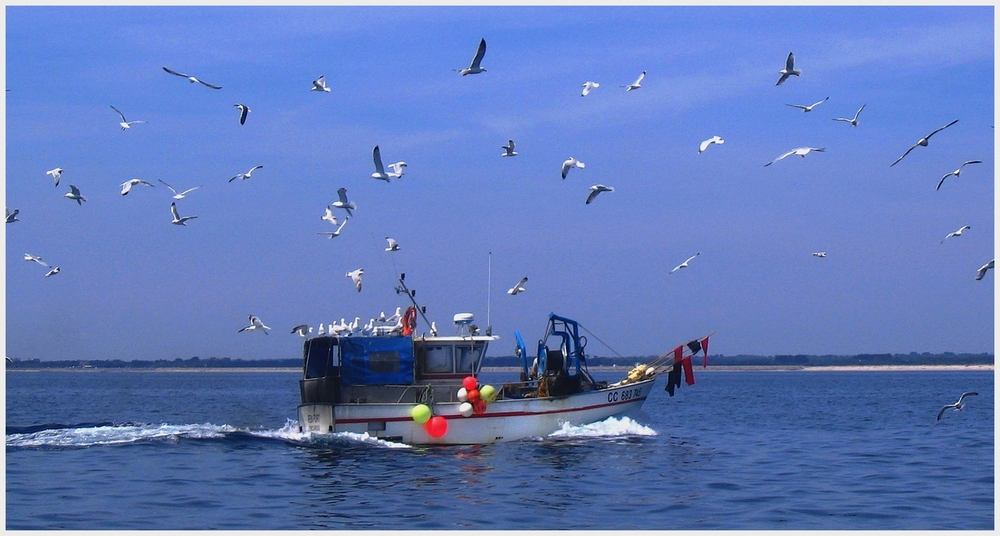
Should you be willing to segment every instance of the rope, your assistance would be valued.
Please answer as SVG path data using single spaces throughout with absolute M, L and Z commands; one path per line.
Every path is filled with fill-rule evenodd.
M 624 357 L 619 353 L 598 337 L 581 324 L 578 322 L 579 327 L 595 338 L 599 342 L 619 357 Z

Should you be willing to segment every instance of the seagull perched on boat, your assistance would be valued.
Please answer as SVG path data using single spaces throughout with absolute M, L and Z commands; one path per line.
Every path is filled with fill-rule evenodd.
M 964 231 L 971 228 L 970 226 L 966 225 L 955 231 L 950 233 L 939 243 L 942 243 L 949 238 L 953 237 L 954 236 L 961 236 Z
M 271 328 L 263 324 L 259 318 L 252 314 L 248 316 L 250 325 L 241 328 L 238 332 L 262 330 L 265 335 L 267 334 L 267 330 L 271 329 Z
M 346 276 L 351 278 L 355 285 L 358 292 L 360 292 L 362 287 L 362 276 L 364 272 L 364 268 L 360 268 L 347 273 Z
M 455 70 L 463 76 L 470 74 L 477 74 L 482 72 L 486 72 L 486 69 L 481 67 L 481 63 L 486 51 L 486 43 L 484 38 L 482 38 L 475 55 L 469 67 L 459 70 Z
M 213 89 L 221 89 L 221 87 L 208 83 L 193 76 L 178 72 L 170 69 L 164 66 L 163 70 L 171 74 L 182 77 L 186 78 L 192 83 L 200 83 L 204 85 Z
M 54 180 L 55 186 L 58 186 L 60 180 L 61 174 L 64 170 L 58 167 L 53 169 L 46 172 L 48 174 L 52 176 Z
M 293 334 L 297 333 L 303 338 L 307 337 L 310 332 L 311 334 L 314 329 L 306 324 L 302 324 L 292 328 L 290 333 Z
M 82 196 L 78 188 L 74 185 L 70 185 L 71 191 L 64 194 L 64 197 L 68 198 L 72 200 L 77 200 L 78 204 L 82 206 L 82 202 L 87 201 L 86 197 Z
M 396 240 L 392 238 L 387 236 L 386 239 L 389 245 L 385 249 L 385 251 L 390 252 L 398 251 L 400 248 Z
M 779 71 L 780 76 L 775 85 L 782 85 L 789 76 L 800 76 L 801 70 L 794 68 L 794 55 L 790 52 L 786 59 L 785 68 Z
M 143 123 L 147 122 L 143 120 L 139 120 L 127 121 L 123 113 L 113 106 L 110 106 L 114 111 L 118 113 L 121 118 L 120 126 L 123 131 L 129 129 L 132 124 Z
M 911 152 L 914 149 L 919 146 L 927 147 L 930 137 L 936 133 L 949 127 L 958 122 L 958 120 L 956 119 L 944 126 L 934 130 L 929 134 L 919 140 L 904 153 L 895 161 L 889 166 L 892 167 L 895 165 Z
M 398 179 L 402 177 L 404 173 L 404 169 L 408 164 L 404 161 L 400 161 L 385 166 L 393 171 L 387 172 L 386 175 L 391 178 L 395 178 Z
M 384 313 L 382 314 L 383 318 L 379 321 L 387 323 L 394 323 L 398 322 L 401 318 L 402 313 L 401 311 L 401 307 L 397 307 L 394 314 L 390 317 L 384 319 Z
M 197 218 L 199 216 L 190 216 L 180 217 L 177 210 L 176 203 L 172 202 L 170 206 L 170 209 L 173 217 L 172 224 L 186 226 L 186 221 Z
M 667 275 L 671 274 L 680 269 L 689 267 L 688 266 L 690 261 L 691 261 L 699 255 L 700 255 L 700 251 L 693 256 L 689 258 L 685 261 L 671 270 Z
M 980 280 L 984 277 L 988 270 L 994 268 L 995 259 L 990 261 L 978 269 L 976 277 L 976 280 Z
M 330 91 L 326 84 L 325 77 L 321 75 L 318 79 L 313 81 L 312 84 L 311 91 L 331 92 Z
M 261 165 L 255 166 L 245 173 L 238 174 L 229 179 L 229 183 L 236 179 L 245 180 L 251 178 L 252 172 L 258 169 L 264 167 Z
M 826 148 L 806 147 L 801 148 L 797 148 L 787 152 L 779 156 L 772 161 L 763 166 L 766 167 L 789 156 L 794 155 L 800 156 L 804 158 L 807 154 L 814 151 L 819 152 L 824 152 Z
M 390 182 L 390 177 L 385 172 L 381 158 L 379 146 L 377 144 L 373 150 L 373 159 L 375 168 L 375 172 L 369 176 L 374 179 Z
M 587 96 L 591 91 L 592 89 L 600 87 L 600 84 L 595 82 L 587 81 L 582 85 L 583 89 L 580 96 L 584 97 Z
M 19 212 L 19 209 L 16 209 L 11 213 L 8 207 L 6 210 L 6 218 L 5 223 L 11 223 L 19 221 L 16 217 Z
M 524 286 L 528 280 L 528 276 L 524 276 L 520 281 L 506 292 L 512 296 L 517 294 L 526 290 Z
M 339 224 L 338 228 L 334 231 L 329 231 L 319 232 L 316 234 L 325 235 L 331 239 L 337 237 L 350 218 L 345 217 L 343 221 Z
M 945 179 L 950 176 L 954 176 L 959 177 L 963 167 L 966 165 L 972 164 L 983 163 L 979 160 L 971 160 L 965 162 L 957 169 L 944 175 L 939 182 L 937 186 L 936 190 L 939 190 Z
M 626 85 L 621 85 L 620 87 L 626 88 L 626 91 L 630 91 L 641 88 L 641 83 L 644 78 L 646 74 L 645 69 L 639 76 L 632 84 Z
M 347 196 L 347 192 L 346 188 L 342 187 L 337 190 L 339 200 L 332 203 L 332 207 L 340 208 L 345 210 L 349 216 L 353 217 L 351 210 L 356 209 L 356 205 L 348 200 Z
M 825 258 L 827 255 L 827 253 L 825 252 L 815 252 L 811 254 L 813 256 L 821 258 Z
M 565 179 L 570 169 L 574 167 L 581 168 L 585 168 L 585 164 L 572 157 L 571 157 L 562 163 L 561 174 L 563 179 Z
M 132 187 L 140 184 L 145 185 L 151 187 L 156 187 L 148 182 L 144 180 L 137 178 L 133 178 L 121 184 L 121 195 L 125 196 L 129 193 Z
M 324 324 L 321 322 L 318 327 L 317 332 L 317 336 L 322 336 L 326 335 Z
M 161 179 L 157 179 L 169 189 L 174 192 L 173 198 L 178 200 L 184 198 L 186 194 L 200 187 L 195 187 L 191 188 L 179 193 L 170 185 Z
M 509 139 L 508 144 L 500 147 L 506 151 L 500 155 L 503 157 L 514 156 L 519 155 L 514 150 L 515 145 L 513 139 Z
M 698 154 L 700 154 L 706 150 L 710 145 L 715 144 L 723 144 L 726 142 L 720 137 L 716 135 L 711 138 L 703 141 L 699 146 Z
M 596 184 L 590 187 L 590 193 L 587 198 L 585 204 L 590 204 L 600 193 L 605 192 L 613 192 L 614 188 L 606 186 L 602 184 Z
M 339 225 L 339 222 L 334 214 L 333 215 L 332 207 L 328 205 L 325 209 L 325 214 L 321 218 L 321 220 L 328 221 L 335 226 Z
M 24 257 L 24 261 L 30 261 L 35 262 L 47 268 L 51 267 L 41 259 L 43 258 L 26 253 L 25 252 Z
M 857 111 L 852 119 L 844 118 L 840 117 L 832 119 L 836 121 L 840 121 L 850 123 L 852 127 L 857 127 L 858 117 L 862 110 L 865 108 L 866 104 L 863 104 Z
M 946 410 L 951 409 L 958 411 L 962 410 L 966 406 L 963 402 L 967 396 L 978 396 L 978 392 L 966 392 L 961 395 L 959 400 L 955 404 L 946 405 L 942 407 L 937 415 L 937 421 L 939 421 Z
M 830 98 L 828 96 L 824 99 L 807 106 L 803 105 L 793 104 L 785 104 L 788 106 L 797 108 L 802 109 L 804 113 L 810 112 L 816 106 L 824 102 Z
M 241 103 L 237 103 L 233 105 L 238 107 L 240 111 L 240 116 L 239 121 L 242 126 L 245 123 L 248 113 L 251 112 L 247 105 Z
M 56 274 L 60 272 L 60 268 L 61 267 L 57 266 L 49 270 L 45 275 L 46 278 Z

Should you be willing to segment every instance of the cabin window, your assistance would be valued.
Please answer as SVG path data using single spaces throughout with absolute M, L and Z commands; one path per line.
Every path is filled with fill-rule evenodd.
M 383 352 L 371 352 L 368 354 L 369 364 L 369 373 L 374 374 L 399 373 L 401 369 L 400 362 L 400 355 L 398 351 L 385 351 Z
M 466 372 L 470 373 L 474 372 L 475 364 L 478 362 L 479 356 L 482 350 L 482 346 L 478 345 L 473 348 L 466 346 L 459 346 L 457 349 L 458 355 L 457 368 L 457 372 Z
M 427 346 L 425 350 L 426 352 L 425 356 L 424 371 L 428 373 L 448 373 L 452 372 L 453 347 L 449 345 L 440 345 L 438 346 Z

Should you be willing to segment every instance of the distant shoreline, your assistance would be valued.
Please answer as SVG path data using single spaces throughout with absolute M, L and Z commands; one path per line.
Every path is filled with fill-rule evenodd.
M 827 372 L 853 371 L 857 372 L 918 371 L 994 371 L 994 364 L 969 364 L 967 365 L 857 365 L 835 366 L 773 365 L 750 365 L 695 367 L 700 372 L 744 372 L 748 371 Z M 82 373 L 109 372 L 123 372 L 226 373 L 278 372 L 283 373 L 302 373 L 302 368 L 264 367 L 198 368 L 191 367 L 155 368 L 20 368 L 7 366 L 7 372 L 32 372 L 36 373 L 51 372 L 78 372 Z M 627 373 L 630 367 L 594 366 L 588 369 L 594 372 L 618 372 Z M 482 372 L 496 373 L 503 372 L 520 372 L 520 367 L 483 367 Z

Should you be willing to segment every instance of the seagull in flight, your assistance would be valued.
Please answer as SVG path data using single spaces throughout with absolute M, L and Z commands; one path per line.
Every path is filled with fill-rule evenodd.
M 792 155 L 796 155 L 800 156 L 804 158 L 806 154 L 813 151 L 820 152 L 824 152 L 826 148 L 806 147 L 801 148 L 797 148 L 787 152 L 781 155 L 772 161 L 764 165 L 764 167 L 770 166 L 772 164 L 787 157 Z
M 962 169 L 965 165 L 981 163 L 983 162 L 979 160 L 971 160 L 965 162 L 957 169 L 944 175 L 941 179 L 936 189 L 939 190 L 945 179 L 950 176 L 954 176 L 959 177 L 960 173 Z
M 561 174 L 563 179 L 565 179 L 570 169 L 574 167 L 581 168 L 585 168 L 585 164 L 572 157 L 571 157 L 562 163 Z
M 933 131 L 929 134 L 919 140 L 912 146 L 901 156 L 894 162 L 889 166 L 892 167 L 895 165 L 911 152 L 915 148 L 919 146 L 927 146 L 930 138 L 932 136 L 936 133 L 949 127 L 958 122 L 958 120 L 956 119 L 944 126 L 937 129 Z
M 481 63 L 486 51 L 486 43 L 484 38 L 482 38 L 476 53 L 469 67 L 457 70 L 463 76 L 470 74 L 477 74 L 482 72 L 486 72 L 486 69 L 481 67 Z
M 667 275 L 671 274 L 680 269 L 689 267 L 688 266 L 690 261 L 691 261 L 699 255 L 700 255 L 700 251 L 693 256 L 689 258 L 685 261 L 671 270 Z
M 221 89 L 221 87 L 208 83 L 193 76 L 178 72 L 170 69 L 164 66 L 163 70 L 171 74 L 182 77 L 186 78 L 192 83 L 200 83 L 204 85 L 213 89 Z
M 815 252 L 811 254 L 813 256 L 821 258 L 825 258 L 827 255 L 827 253 L 825 252 Z
M 988 270 L 994 268 L 995 259 L 990 261 L 986 264 L 979 268 L 977 272 L 976 280 L 980 280 L 984 277 Z
M 77 200 L 78 204 L 82 206 L 82 202 L 87 201 L 86 197 L 82 196 L 78 188 L 74 185 L 70 185 L 71 191 L 64 194 L 64 197 L 68 198 L 72 200 Z
M 956 403 L 943 406 L 937 415 L 937 421 L 939 421 L 946 410 L 951 409 L 958 411 L 962 410 L 966 406 L 963 402 L 967 396 L 978 396 L 978 392 L 964 392 Z
M 775 85 L 782 85 L 789 76 L 800 76 L 801 70 L 794 68 L 794 55 L 790 52 L 786 59 L 785 68 L 779 71 L 780 76 Z
M 271 328 L 263 324 L 261 320 L 256 316 L 251 314 L 248 317 L 250 323 L 251 324 L 242 328 L 237 332 L 249 331 L 262 330 L 266 336 L 267 330 L 271 329 Z
M 939 243 L 942 243 L 949 238 L 953 237 L 954 236 L 961 236 L 964 231 L 971 228 L 970 226 L 966 225 L 955 231 L 950 233 Z
M 241 103 L 237 103 L 233 105 L 238 107 L 240 111 L 240 116 L 239 121 L 241 125 L 245 124 L 246 119 L 249 112 L 251 112 L 247 105 Z
M 133 178 L 121 184 L 121 195 L 125 196 L 129 193 L 132 187 L 140 184 L 145 185 L 151 187 L 156 187 L 148 182 L 144 180 L 137 178 Z
M 314 329 L 306 324 L 303 324 L 296 326 L 292 329 L 290 333 L 293 334 L 297 333 L 303 338 L 307 337 L 310 332 L 311 334 Z
M 333 213 L 332 207 L 328 205 L 325 209 L 325 214 L 321 218 L 321 220 L 329 221 L 332 225 L 336 226 L 340 224 L 336 217 Z
M 331 90 L 326 86 L 325 76 L 321 75 L 318 79 L 313 81 L 312 84 L 311 91 L 331 92 Z
M 120 126 L 123 131 L 129 129 L 132 124 L 142 123 L 146 123 L 146 121 L 142 120 L 127 121 L 123 113 L 113 106 L 110 106 L 114 111 L 118 113 L 121 118 Z
M 515 144 L 512 139 L 508 139 L 508 144 L 500 147 L 506 151 L 500 155 L 503 157 L 515 156 L 519 154 L 515 150 L 514 152 Z
M 177 210 L 175 201 L 170 204 L 170 209 L 173 217 L 172 224 L 186 226 L 186 221 L 197 218 L 199 216 L 190 216 L 180 217 Z
M 786 106 L 794 107 L 801 109 L 806 113 L 812 111 L 813 108 L 829 99 L 829 96 L 824 99 L 807 106 L 794 104 L 786 104 Z
M 245 173 L 238 174 L 229 179 L 229 183 L 236 179 L 245 180 L 251 178 L 252 172 L 258 169 L 264 167 L 261 165 L 255 166 Z
M 408 164 L 403 161 L 399 161 L 385 166 L 393 171 L 386 173 L 388 177 L 393 178 L 401 178 L 403 175 L 405 170 L 404 169 Z
M 351 278 L 354 283 L 356 288 L 359 293 L 362 287 L 362 276 L 364 272 L 363 268 L 360 268 L 347 273 L 346 276 Z
M 621 85 L 620 87 L 626 88 L 626 91 L 630 91 L 641 88 L 641 83 L 644 78 L 646 74 L 645 69 L 639 76 L 632 84 L 626 85 Z
M 43 258 L 26 253 L 25 252 L 24 257 L 24 261 L 32 261 L 37 263 L 47 268 L 51 267 L 41 259 Z
M 334 231 L 319 232 L 316 234 L 324 235 L 328 236 L 328 238 L 332 239 L 338 236 L 345 225 L 350 218 L 345 217 L 343 221 L 339 224 L 338 228 Z
M 866 104 L 863 104 L 857 111 L 854 116 L 854 117 L 850 119 L 841 117 L 833 118 L 833 120 L 838 121 L 846 122 L 850 123 L 852 127 L 857 127 L 858 117 L 862 110 L 865 108 Z
M 342 187 L 337 190 L 339 200 L 332 203 L 332 207 L 340 208 L 346 210 L 348 216 L 353 217 L 351 210 L 356 209 L 356 205 L 348 200 L 347 196 L 347 192 L 346 188 Z
M 52 176 L 54 180 L 55 186 L 58 186 L 60 180 L 61 174 L 64 170 L 58 167 L 53 169 L 46 172 L 48 174 Z
M 716 135 L 711 138 L 704 141 L 700 144 L 698 152 L 700 154 L 706 150 L 710 145 L 715 144 L 723 144 L 726 142 L 722 138 Z
M 389 245 L 385 249 L 385 251 L 390 252 L 398 251 L 400 248 L 396 240 L 392 238 L 387 236 L 386 239 Z
M 384 167 L 381 159 L 379 146 L 377 144 L 373 150 L 373 159 L 375 168 L 375 172 L 369 176 L 374 179 L 390 182 L 390 178 L 388 174 L 385 173 Z
M 173 198 L 178 200 L 184 198 L 186 194 L 200 187 L 194 187 L 183 191 L 179 193 L 170 185 L 164 181 L 157 179 L 169 189 L 174 192 Z
M 515 285 L 506 292 L 511 295 L 515 295 L 526 290 L 524 286 L 528 280 L 528 276 L 525 276 Z
M 602 184 L 596 184 L 590 187 L 590 193 L 587 198 L 585 204 L 590 204 L 600 193 L 605 192 L 613 192 L 614 188 L 606 186 Z
M 60 272 L 60 267 L 56 266 L 49 270 L 45 275 L 46 278 L 56 274 Z
M 12 214 L 8 207 L 6 210 L 6 219 L 5 223 L 11 223 L 19 221 L 16 217 L 19 212 L 19 209 L 15 209 Z
M 600 84 L 595 82 L 590 81 L 586 81 L 583 85 L 583 89 L 581 95 L 583 97 L 587 96 L 591 91 L 592 89 L 600 87 Z

